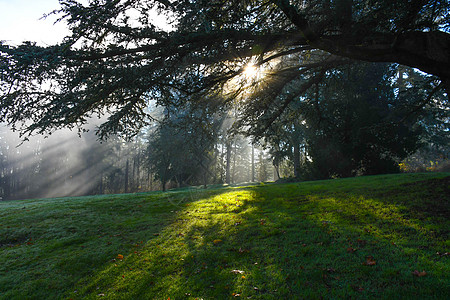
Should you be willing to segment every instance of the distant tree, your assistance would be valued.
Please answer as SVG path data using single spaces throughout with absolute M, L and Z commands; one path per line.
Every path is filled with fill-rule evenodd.
M 168 125 L 162 125 L 152 132 L 150 137 L 147 151 L 148 159 L 148 163 L 152 171 L 156 176 L 157 179 L 161 181 L 162 190 L 165 191 L 168 183 L 175 175 L 181 176 L 182 169 L 183 165 L 179 164 L 184 162 L 183 158 L 186 158 L 183 146 L 184 142 L 181 135 Z
M 257 167 L 258 177 L 258 181 L 262 182 L 267 181 L 272 178 L 272 164 L 270 164 L 270 159 L 265 155 L 267 154 L 263 151 L 259 151 L 259 154 Z
M 232 164 L 231 169 L 231 183 L 246 182 L 251 181 L 252 166 L 251 159 L 251 145 L 249 139 L 244 136 L 240 135 L 234 135 L 233 138 L 233 143 L 231 157 Z M 255 169 L 255 180 L 256 179 L 258 180 L 256 171 Z M 256 169 L 257 162 L 254 162 Z
M 27 141 L 22 143 L 21 139 L 3 125 L 0 130 L 0 196 L 4 199 L 16 199 L 87 195 L 124 192 L 126 185 L 128 193 L 141 190 L 135 183 L 146 179 L 146 175 L 136 171 L 134 167 L 130 165 L 129 176 L 129 184 L 125 184 L 126 178 L 126 161 L 136 162 L 142 148 L 138 141 L 134 142 L 132 147 L 119 138 L 111 136 L 107 142 L 99 143 L 96 136 L 92 132 L 83 134 L 82 139 L 64 132 L 58 132 L 48 138 L 34 137 Z
M 398 162 L 420 146 L 419 141 L 422 130 L 417 117 L 404 121 L 408 114 L 406 107 L 413 106 L 416 99 L 396 96 L 393 82 L 397 73 L 396 69 L 387 65 L 358 64 L 339 69 L 329 75 L 318 88 L 317 99 L 309 103 L 305 103 L 306 137 L 308 142 L 307 149 L 310 160 L 308 164 L 313 178 L 347 177 L 359 174 L 374 174 L 398 172 Z
M 175 107 L 171 107 L 167 110 L 164 118 L 154 128 L 150 133 L 147 152 L 147 161 L 150 167 L 161 182 L 164 190 L 168 181 L 173 179 L 179 186 L 188 182 L 195 183 L 201 182 L 204 185 L 214 180 L 215 176 L 213 168 L 218 155 L 215 151 L 215 146 L 218 140 L 218 132 L 223 120 L 214 113 L 208 113 L 208 106 L 196 107 L 188 107 L 182 109 Z
M 279 178 L 283 177 L 281 169 L 285 161 L 289 161 L 292 165 L 292 170 L 291 170 L 295 177 L 300 177 L 299 173 L 300 171 L 300 151 L 301 143 L 299 139 L 300 135 L 297 127 L 296 131 L 296 126 L 301 119 L 300 117 L 296 116 L 295 120 L 289 119 L 293 112 L 288 108 L 285 115 L 278 121 L 273 123 L 265 132 L 261 137 L 260 142 L 262 139 L 264 148 L 268 150 L 268 155 L 271 157 L 273 166 L 275 170 L 276 175 L 275 177 Z M 303 143 L 306 142 L 302 140 Z

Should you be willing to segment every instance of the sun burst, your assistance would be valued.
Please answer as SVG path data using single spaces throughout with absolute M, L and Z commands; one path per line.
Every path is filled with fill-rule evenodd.
M 248 63 L 244 68 L 243 75 L 244 75 L 246 79 L 254 79 L 258 78 L 260 74 L 260 70 L 259 67 L 252 63 Z

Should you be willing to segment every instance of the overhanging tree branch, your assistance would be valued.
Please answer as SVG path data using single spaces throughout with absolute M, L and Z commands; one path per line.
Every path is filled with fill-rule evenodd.
M 308 19 L 286 0 L 274 0 L 274 2 L 292 23 L 296 25 L 300 32 L 306 37 L 307 43 L 316 48 L 337 55 L 354 59 L 375 62 L 396 62 L 401 64 L 419 69 L 427 73 L 437 75 L 444 81 L 450 80 L 450 34 L 439 30 L 425 32 L 414 30 L 410 30 L 406 32 L 386 33 L 380 32 L 374 35 L 370 36 L 355 35 L 349 32 L 343 32 L 340 34 L 328 36 L 315 32 L 312 28 Z M 404 22 L 412 19 L 417 12 L 419 6 L 416 2 Z M 414 1 L 422 3 L 423 1 Z M 354 26 L 358 25 L 354 22 Z

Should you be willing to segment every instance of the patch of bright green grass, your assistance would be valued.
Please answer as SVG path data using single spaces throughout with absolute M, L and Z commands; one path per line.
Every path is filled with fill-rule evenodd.
M 213 189 L 192 189 L 159 193 L 18 201 L 0 203 L 0 299 L 167 299 L 313 299 L 323 298 L 390 299 L 446 299 L 450 293 L 449 232 L 450 228 L 449 173 L 436 174 L 404 174 L 285 184 L 271 184 Z

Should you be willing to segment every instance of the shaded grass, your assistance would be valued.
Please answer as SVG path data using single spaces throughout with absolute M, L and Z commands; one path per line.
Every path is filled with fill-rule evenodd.
M 264 184 L 253 186 L 205 190 L 197 189 L 159 193 L 39 200 L 0 203 L 0 297 L 5 299 L 42 298 L 95 299 L 99 297 L 114 299 L 213 299 L 249 298 L 258 299 L 371 298 L 408 299 L 414 297 L 444 299 L 450 294 L 449 227 L 449 174 L 404 174 L 287 184 Z M 415 270 L 427 272 L 425 276 L 412 275 Z

